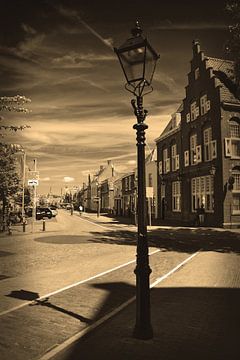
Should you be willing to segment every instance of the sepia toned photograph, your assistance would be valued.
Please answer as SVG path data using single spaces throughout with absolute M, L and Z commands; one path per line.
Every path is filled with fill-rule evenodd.
M 240 358 L 239 340 L 240 328 L 240 0 L 181 0 L 1 0 L 0 23 L 0 332 L 0 360 L 204 360 L 236 360 Z

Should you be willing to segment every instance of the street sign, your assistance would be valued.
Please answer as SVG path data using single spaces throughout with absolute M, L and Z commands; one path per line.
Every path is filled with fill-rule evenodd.
M 38 186 L 39 185 L 39 181 L 36 179 L 30 179 L 32 180 L 28 180 L 28 186 Z

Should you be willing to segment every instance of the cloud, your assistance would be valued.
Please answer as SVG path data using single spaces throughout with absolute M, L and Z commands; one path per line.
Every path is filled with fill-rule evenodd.
M 73 182 L 75 179 L 72 177 L 66 176 L 63 178 L 63 182 L 68 183 Z
M 136 165 L 136 160 L 131 160 L 127 161 L 127 164 L 130 165 Z
M 152 27 L 152 29 L 157 30 L 225 30 L 228 28 L 226 24 L 219 22 L 200 22 L 190 23 L 192 22 L 186 23 L 174 23 L 167 19 L 167 20 L 161 22 L 160 21 L 158 25 Z
M 45 178 L 40 178 L 40 181 L 45 181 L 43 182 L 47 181 L 50 181 L 50 177 L 43 177 Z

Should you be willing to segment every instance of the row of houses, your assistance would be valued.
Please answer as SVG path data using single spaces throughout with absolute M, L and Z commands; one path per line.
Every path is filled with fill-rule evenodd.
M 156 147 L 146 159 L 146 185 L 149 217 L 156 221 L 167 224 L 194 225 L 199 208 L 204 209 L 204 225 L 209 226 L 219 226 L 228 227 L 240 225 L 240 103 L 237 86 L 234 78 L 234 62 L 206 56 L 201 49 L 198 41 L 193 41 L 193 56 L 186 89 L 186 96 L 162 133 L 156 140 Z M 87 211 L 106 211 L 117 215 L 128 216 L 134 218 L 136 214 L 137 192 L 136 169 L 127 174 L 118 174 L 109 160 L 107 165 L 99 170 L 92 180 L 89 176 L 88 184 L 84 185 L 77 196 Z

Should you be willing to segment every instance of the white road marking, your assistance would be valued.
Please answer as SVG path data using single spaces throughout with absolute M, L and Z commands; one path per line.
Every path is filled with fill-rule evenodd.
M 130 304 L 134 302 L 136 298 L 136 296 L 134 296 L 122 304 L 111 312 L 107 314 L 101 318 L 93 324 L 86 328 L 82 330 L 73 336 L 68 339 L 58 346 L 51 350 L 45 354 L 40 358 L 37 360 L 48 360 L 52 358 L 60 352 L 67 348 L 69 346 L 76 341 L 83 337 L 83 336 L 91 331 L 118 313 L 125 308 Z M 151 288 L 155 286 L 171 275 L 181 267 L 185 265 L 188 262 L 200 252 L 200 250 L 190 256 L 182 262 L 179 264 L 166 274 L 159 278 L 154 282 L 150 285 Z
M 87 282 L 107 274 L 114 271 L 122 268 L 126 266 L 135 262 L 137 261 L 135 259 L 120 265 L 111 269 L 105 271 L 83 280 L 77 282 L 69 285 L 57 290 L 47 294 L 43 295 L 42 296 L 30 301 L 25 302 L 17 306 L 10 309 L 4 311 L 0 313 L 0 316 L 5 315 L 9 313 L 19 309 L 25 306 L 33 303 L 37 300 L 41 300 L 54 295 L 71 288 Z M 162 250 L 158 249 L 149 253 L 149 257 L 150 256 Z
M 108 230 L 111 228 L 105 227 L 103 226 L 91 221 L 81 217 L 80 215 L 79 218 L 80 219 L 83 221 L 89 222 L 90 223 L 96 226 L 100 227 L 104 229 Z

